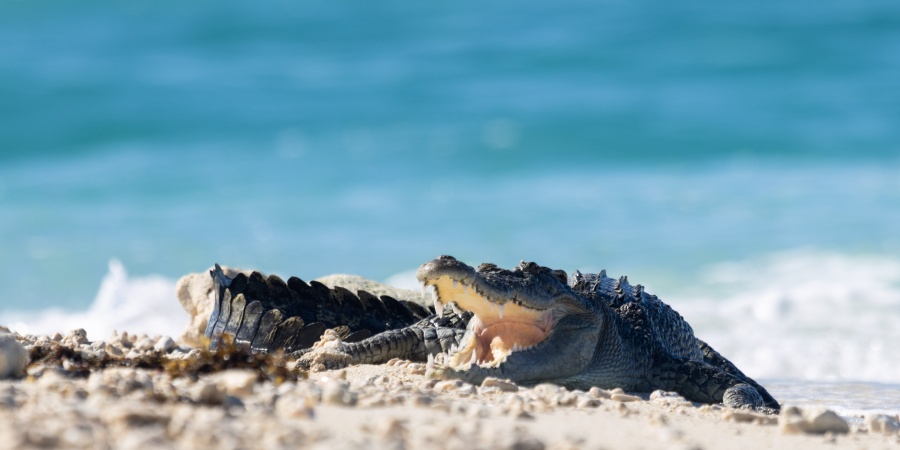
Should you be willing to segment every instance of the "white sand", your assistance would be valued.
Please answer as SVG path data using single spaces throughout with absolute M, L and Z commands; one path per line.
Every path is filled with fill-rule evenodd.
M 394 448 L 620 449 L 687 448 L 724 449 L 782 448 L 794 450 L 828 448 L 897 448 L 899 435 L 867 432 L 864 426 L 853 426 L 848 434 L 786 434 L 775 418 L 737 412 L 717 406 L 695 406 L 678 397 L 653 396 L 653 400 L 594 389 L 590 392 L 568 391 L 551 385 L 523 388 L 504 383 L 486 387 L 424 379 L 424 365 L 397 361 L 391 364 L 352 366 L 344 370 L 310 373 L 309 379 L 279 384 L 258 380 L 255 372 L 235 368 L 197 378 L 173 377 L 158 369 L 110 368 L 92 371 L 88 377 L 71 377 L 72 364 L 31 364 L 28 378 L 0 380 L 0 449 L 45 448 Z M 116 342 L 90 343 L 72 334 L 50 345 L 115 352 Z M 165 347 L 165 339 L 131 337 L 125 339 L 128 354 L 153 352 L 152 346 Z M 167 357 L 188 359 L 197 356 L 177 348 L 163 348 Z M 47 339 L 19 338 L 26 346 L 48 345 Z

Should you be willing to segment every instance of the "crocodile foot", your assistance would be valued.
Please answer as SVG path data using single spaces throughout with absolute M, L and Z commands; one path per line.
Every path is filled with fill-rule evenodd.
M 738 384 L 725 390 L 722 401 L 725 406 L 738 409 L 749 409 L 768 414 L 778 414 L 778 410 L 767 406 L 763 397 L 756 388 L 747 384 Z

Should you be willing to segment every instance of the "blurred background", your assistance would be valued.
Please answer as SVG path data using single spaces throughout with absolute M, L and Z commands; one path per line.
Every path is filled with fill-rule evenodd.
M 341 271 L 408 286 L 417 265 L 444 253 L 474 264 L 490 261 L 509 268 L 523 259 L 558 268 L 625 275 L 675 306 L 711 344 L 759 377 L 892 382 L 900 362 L 900 98 L 900 2 L 884 1 L 717 2 L 579 1 L 332 2 L 142 1 L 0 1 L 0 322 L 20 331 L 50 332 L 86 326 L 91 338 L 105 338 L 111 329 L 177 334 L 186 320 L 173 296 L 175 279 L 218 263 L 308 279 Z

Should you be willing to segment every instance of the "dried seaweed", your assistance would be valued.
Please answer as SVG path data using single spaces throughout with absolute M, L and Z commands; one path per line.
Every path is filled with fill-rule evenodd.
M 36 344 L 30 348 L 30 362 L 27 369 L 50 366 L 57 366 L 70 376 L 78 378 L 86 378 L 93 372 L 112 367 L 130 367 L 164 372 L 173 378 L 186 377 L 196 380 L 200 375 L 209 374 L 230 369 L 245 369 L 257 372 L 259 381 L 271 381 L 277 384 L 307 378 L 307 372 L 288 365 L 292 359 L 285 356 L 284 352 L 280 351 L 269 353 L 252 353 L 246 347 L 234 345 L 226 336 L 215 350 L 200 349 L 198 353 L 186 358 L 172 356 L 160 350 L 148 350 L 135 357 L 112 356 L 105 352 L 92 353 L 86 350 L 78 350 L 60 343 L 52 341 L 42 346 Z

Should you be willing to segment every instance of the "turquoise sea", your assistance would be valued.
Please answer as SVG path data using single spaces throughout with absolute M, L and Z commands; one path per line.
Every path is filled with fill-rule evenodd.
M 91 338 L 104 339 L 113 328 L 178 335 L 186 319 L 174 299 L 174 282 L 183 274 L 204 270 L 216 262 L 309 279 L 341 271 L 408 286 L 416 266 L 440 254 L 509 267 L 524 259 L 555 267 L 624 274 L 676 307 L 703 337 L 752 375 L 780 386 L 772 393 L 802 404 L 824 402 L 845 412 L 900 409 L 900 83 L 900 4 L 895 1 L 710 2 L 524 1 L 427 3 L 395 0 L 377 2 L 148 2 L 0 1 L 0 323 L 23 332 L 52 332 L 85 326 Z

